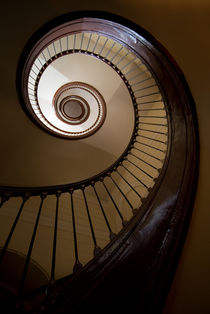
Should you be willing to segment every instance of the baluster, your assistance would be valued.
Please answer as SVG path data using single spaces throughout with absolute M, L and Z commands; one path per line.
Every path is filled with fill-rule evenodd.
M 102 178 L 100 181 L 101 181 L 110 198 L 120 218 L 121 218 L 123 228 L 127 223 L 126 219 L 125 221 L 117 205 L 109 191 L 104 182 Z
M 147 189 L 149 188 L 146 184 L 137 177 L 127 168 L 123 165 L 123 163 L 120 165 L 128 172 L 139 182 Z
M 53 42 L 54 55 L 54 57 L 57 53 L 55 47 L 55 43 Z
M 127 76 L 131 74 L 133 72 L 135 72 L 139 70 L 138 65 L 134 63 L 133 67 L 132 67 L 125 73 L 124 74 L 124 75 L 127 79 Z M 128 80 L 129 82 L 129 79 Z
M 46 64 L 47 60 L 43 52 L 42 51 L 42 55 L 45 61 Z
M 162 153 L 166 153 L 166 149 L 156 148 L 158 147 L 152 146 L 152 145 L 137 141 L 136 139 L 135 142 L 136 142 L 143 145 L 144 146 L 151 148 L 158 151 Z M 150 140 L 153 140 L 157 142 L 157 140 L 150 138 Z M 163 141 L 162 143 L 164 144 Z M 141 136 L 140 134 L 139 136 Z
M 73 47 L 73 53 L 75 51 L 76 45 L 76 34 L 74 34 Z
M 91 218 L 89 210 L 87 201 L 85 193 L 85 186 L 82 186 L 82 191 L 86 207 L 86 209 L 88 217 L 90 227 L 93 241 L 94 243 L 94 256 L 101 250 L 100 248 L 97 244 L 97 243 L 93 227 Z
M 73 266 L 73 271 L 74 273 L 78 271 L 82 268 L 82 265 L 79 260 L 78 253 L 77 238 L 76 227 L 75 216 L 74 209 L 73 194 L 74 190 L 72 188 L 69 193 L 70 193 L 71 206 L 72 214 L 72 221 L 73 229 L 74 245 L 75 261 L 74 268 Z
M 43 205 L 44 199 L 46 198 L 47 194 L 48 193 L 43 193 L 40 195 L 41 199 L 40 206 L 38 212 L 34 228 L 30 244 L 28 251 L 24 268 L 23 273 L 19 287 L 19 293 L 18 291 L 19 296 L 21 296 L 23 291 L 26 277 L 30 260 L 33 247 L 36 235 L 37 230 L 40 217 L 41 212 Z
M 143 95 L 137 96 L 134 97 L 137 99 L 144 98 L 150 96 L 156 95 L 160 95 L 161 97 L 160 91 L 156 91 L 158 92 L 155 92 Z M 159 101 L 161 101 L 160 99 Z
M 38 74 L 41 69 L 41 67 L 38 67 L 36 63 L 35 64 L 36 60 L 34 63 L 35 68 L 36 67 L 38 71 Z
M 138 102 L 138 105 L 146 105 L 154 103 L 161 103 L 159 102 L 163 103 L 163 100 L 161 99 L 157 99 L 159 100 L 153 100 L 141 102 Z
M 116 44 L 115 42 L 114 42 L 111 47 L 108 51 L 104 58 L 106 59 L 112 50 L 113 48 Z
M 119 61 L 114 65 L 117 66 L 130 54 L 129 50 L 125 55 L 121 57 Z
M 108 175 L 114 184 L 121 193 L 128 204 L 131 208 L 133 212 L 133 206 L 132 205 L 124 193 L 113 178 L 112 178 L 111 174 L 108 174 Z
M 84 31 L 82 34 L 81 43 L 80 41 L 80 46 L 79 50 L 81 51 L 82 50 L 82 46 L 84 38 Z
M 152 165 L 148 162 L 144 160 L 138 156 L 137 156 L 131 152 L 128 153 L 133 156 L 144 163 L 145 164 L 156 170 L 158 170 L 160 169 Z M 143 169 L 142 171 L 144 172 Z
M 60 53 L 64 52 L 62 50 L 62 46 L 61 39 L 59 39 L 60 51 Z
M 148 72 L 148 70 L 144 70 L 146 71 L 143 71 L 134 76 L 130 78 L 129 78 L 129 83 L 131 82 L 130 81 L 131 81 L 137 78 L 138 77 L 139 77 L 144 74 Z M 130 84 L 132 87 L 133 85 L 134 87 L 134 84 Z M 142 81 L 138 82 L 140 83 L 144 82 Z M 136 82 L 135 84 L 137 84 Z
M 41 66 L 41 69 L 43 67 L 44 63 L 41 62 L 39 58 L 39 56 L 37 59 L 39 62 Z M 33 86 L 34 86 L 34 85 L 33 84 Z
M 121 174 L 118 170 L 119 169 L 115 169 L 115 170 L 118 174 L 128 185 L 138 196 L 142 201 L 142 199 L 143 198 L 133 187 Z
M 158 126 L 167 126 L 167 122 L 166 122 L 163 124 L 159 123 L 147 122 L 139 121 L 140 126 L 141 125 L 145 125 Z M 141 118 L 140 116 L 139 119 Z
M 90 43 L 92 36 L 92 32 L 89 37 L 88 42 L 86 49 L 88 51 Z
M 66 49 L 68 53 L 69 50 L 69 36 L 67 34 L 66 39 Z
M 111 229 L 109 222 L 107 218 L 103 207 L 98 194 L 95 187 L 95 183 L 94 182 L 91 184 L 93 188 L 97 199 L 102 212 L 107 226 L 109 231 L 110 240 L 114 239 L 116 235 Z
M 110 60 L 112 63 L 113 61 L 121 51 L 124 47 L 122 46 L 114 55 Z
M 35 82 L 37 81 L 29 74 L 29 77 Z M 34 84 L 35 84 L 35 83 L 34 82 Z
M 155 156 L 144 151 L 140 149 L 135 146 L 132 146 L 133 149 L 135 149 L 144 154 L 157 160 L 161 162 L 163 162 L 163 160 Z
M 56 194 L 56 211 L 55 215 L 54 232 L 53 244 L 52 261 L 51 272 L 50 283 L 52 286 L 55 282 L 55 271 L 56 253 L 57 238 L 57 234 L 58 216 L 59 204 L 59 200 L 61 193 L 61 191 L 57 191 Z
M 49 54 L 49 59 L 53 58 L 52 57 L 48 46 L 47 45 L 48 56 Z
M 143 112 L 158 111 L 162 111 L 164 114 L 164 116 L 156 116 L 159 118 L 166 118 L 165 112 L 163 107 L 159 108 L 145 108 L 147 109 L 143 108 L 144 109 L 138 109 L 138 112 Z M 150 117 L 155 117 L 153 116 L 149 116 Z M 148 116 L 144 116 L 144 117 L 148 117 Z M 142 118 L 142 115 L 141 116 Z
M 129 65 L 133 63 L 136 59 L 136 57 L 134 57 L 134 58 L 121 68 L 120 67 L 121 72 Z
M 128 157 L 125 157 L 124 159 L 134 166 L 139 170 L 148 176 L 152 179 L 153 179 L 153 176 L 148 173 L 140 167 L 130 160 L 129 161 Z M 136 155 L 130 154 L 134 156 Z
M 143 129 L 139 127 L 138 128 L 139 131 L 144 131 L 153 133 L 158 134 L 165 135 L 168 133 L 166 132 L 159 131 L 155 130 L 152 130 L 144 128 Z M 141 124 L 140 122 L 139 125 Z M 141 136 L 140 134 L 139 136 Z
M 38 73 L 33 70 L 33 68 L 31 68 L 31 70 L 34 74 L 36 76 L 36 78 L 39 72 Z
M 144 115 L 140 114 L 139 119 L 142 118 L 157 119 L 161 119 L 166 120 L 166 116 L 164 115 L 165 116 L 161 116 L 155 115 L 157 116 L 153 115 Z M 156 124 L 159 125 L 163 125 L 161 124 Z M 168 123 L 164 124 L 164 125 L 168 125 L 166 124 Z M 152 122 L 151 124 L 153 124 Z
M 131 85 L 132 88 L 135 86 L 140 84 L 146 81 L 153 79 L 152 77 L 148 77 L 148 78 L 142 80 L 132 84 Z M 147 70 L 143 72 L 140 73 L 143 74 L 147 72 L 149 71 Z M 130 79 L 129 80 L 130 82 Z
M 99 40 L 101 36 L 99 34 L 96 41 L 92 52 L 94 53 Z
M 134 95 L 136 92 L 142 91 L 148 89 L 152 87 L 156 87 L 158 85 L 155 84 L 154 84 L 144 87 L 138 89 L 134 91 Z
M 101 56 L 104 49 L 107 43 L 108 39 L 109 38 L 107 38 L 104 43 L 98 55 Z
M 29 199 L 30 195 L 30 193 L 29 195 L 28 193 L 23 196 L 22 202 L 16 217 L 11 229 L 4 246 L 1 252 L 0 259 L 0 263 L 1 263 L 3 259 L 6 252 L 8 246 L 13 234 L 17 224 L 20 216 L 21 214 L 26 201 Z

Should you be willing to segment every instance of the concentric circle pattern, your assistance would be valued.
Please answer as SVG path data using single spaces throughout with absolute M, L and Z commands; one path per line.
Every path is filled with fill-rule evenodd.
M 53 103 L 58 120 L 61 120 L 69 126 L 69 137 L 75 137 L 75 138 L 87 136 L 97 131 L 102 125 L 104 121 L 106 114 L 106 108 L 105 101 L 96 89 L 89 85 L 85 83 L 79 82 L 72 82 L 60 87 L 58 91 L 54 94 Z M 61 121 L 57 121 L 58 129 Z M 48 119 L 47 115 L 45 119 Z
M 89 117 L 90 111 L 90 107 L 88 103 L 85 99 L 84 91 L 83 90 L 80 86 L 81 84 L 73 82 L 65 85 L 60 88 L 56 93 L 54 97 L 53 102 L 57 116 L 61 119 L 62 119 L 66 122 L 74 125 L 83 123 Z M 82 91 L 83 96 L 84 97 L 80 96 L 80 95 Z

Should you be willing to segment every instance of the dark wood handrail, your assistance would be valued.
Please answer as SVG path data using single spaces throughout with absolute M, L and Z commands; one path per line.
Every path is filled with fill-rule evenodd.
M 132 87 L 117 67 L 117 69 L 130 92 L 134 104 L 135 124 L 132 136 L 125 150 L 115 163 L 100 173 L 86 180 L 65 185 L 42 187 L 14 187 L 4 186 L 0 187 L 1 200 L 0 207 L 4 206 L 12 197 L 22 197 L 23 200 L 4 247 L 0 260 L 3 258 L 19 218 L 26 202 L 32 197 L 40 195 L 41 201 L 30 246 L 20 287 L 19 301 L 24 305 L 24 283 L 38 224 L 44 198 L 50 195 L 56 195 L 57 199 L 56 208 L 51 278 L 46 300 L 36 312 L 55 313 L 68 312 L 70 308 L 72 313 L 81 313 L 85 310 L 96 312 L 97 306 L 102 306 L 107 312 L 111 309 L 116 311 L 149 314 L 160 313 L 164 301 L 180 255 L 192 211 L 196 190 L 198 173 L 199 151 L 198 128 L 194 101 L 184 76 L 176 63 L 166 50 L 147 32 L 137 25 L 118 16 L 102 12 L 88 11 L 68 14 L 51 21 L 32 36 L 25 48 L 19 62 L 17 73 L 17 88 L 21 104 L 25 112 L 30 115 L 25 105 L 26 88 L 23 84 L 23 73 L 29 73 L 31 64 L 28 60 L 28 56 L 36 58 L 39 52 L 51 42 L 69 33 L 74 34 L 83 31 L 105 34 L 121 43 L 142 60 L 153 76 L 162 96 L 167 119 L 167 132 L 157 131 L 149 127 L 166 123 L 139 121 L 139 113 L 143 112 L 142 118 L 147 109 L 137 107 L 147 105 L 149 101 L 141 101 L 145 96 L 137 96 L 141 100 L 137 103 Z M 59 200 L 62 193 L 69 193 L 71 207 L 75 262 L 72 276 L 56 286 L 55 277 L 56 246 Z M 95 257 L 83 267 L 79 259 L 77 231 L 74 202 L 74 194 L 76 190 L 82 191 L 85 206 L 92 237 Z M 107 246 L 101 250 L 98 245 L 86 196 L 86 188 L 91 188 L 100 207 L 111 240 Z M 123 228 L 117 235 L 112 230 L 97 189 L 97 184 L 101 184 L 104 188 L 121 220 Z M 118 191 L 130 207 L 134 216 L 127 222 L 110 192 L 105 180 L 109 180 L 117 187 Z M 143 169 L 138 162 L 148 163 L 142 158 L 143 154 L 157 162 L 162 162 L 162 169 L 149 163 L 149 167 L 158 172 L 157 178 Z M 141 203 L 138 208 L 134 208 L 131 200 L 116 182 L 115 175 L 136 195 Z M 135 168 L 148 178 L 155 181 L 155 185 L 147 185 L 146 181 L 141 180 L 128 165 Z M 130 178 L 139 184 L 148 191 L 148 197 L 143 197 Z M 167 142 L 151 134 L 155 133 L 166 136 Z M 165 160 L 152 153 L 154 151 L 164 155 Z M 106 59 L 110 66 L 115 67 L 110 60 Z M 151 150 L 144 152 L 144 146 Z M 152 92 L 146 96 L 152 95 L 157 92 Z M 129 179 L 123 174 L 128 173 Z M 159 118 L 156 114 L 153 118 Z

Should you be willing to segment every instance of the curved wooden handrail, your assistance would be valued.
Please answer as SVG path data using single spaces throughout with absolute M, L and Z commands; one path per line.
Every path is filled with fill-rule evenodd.
M 22 55 L 17 72 L 17 86 L 20 100 L 25 110 L 21 84 L 24 66 L 29 50 L 36 44 L 45 47 L 47 38 L 42 35 L 47 33 L 53 40 L 55 36 L 62 36 L 62 24 L 73 32 L 77 30 L 96 30 L 120 41 L 141 57 L 155 78 L 164 100 L 168 121 L 168 143 L 164 165 L 154 185 L 138 210 L 133 208 L 135 214 L 127 224 L 122 217 L 123 228 L 116 237 L 110 228 L 110 243 L 102 250 L 97 250 L 97 244 L 92 227 L 84 190 L 87 186 L 95 187 L 96 182 L 104 182 L 105 178 L 109 177 L 118 172 L 120 166 L 125 166 L 125 162 L 138 140 L 139 125 L 137 121 L 131 140 L 126 150 L 112 166 L 96 176 L 83 181 L 68 185 L 50 187 L 32 188 L 1 187 L 2 205 L 12 196 L 21 196 L 25 197 L 41 195 L 40 212 L 42 207 L 42 202 L 47 195 L 56 194 L 57 200 L 56 210 L 58 210 L 60 193 L 70 192 L 72 208 L 72 217 L 74 217 L 73 192 L 78 189 L 83 191 L 88 216 L 96 254 L 94 258 L 82 268 L 75 245 L 75 273 L 63 283 L 53 287 L 54 280 L 51 280 L 47 301 L 39 308 L 38 312 L 53 313 L 68 312 L 70 308 L 72 313 L 81 313 L 85 310 L 98 311 L 98 306 L 102 306 L 105 311 L 115 310 L 123 312 L 142 313 L 159 313 L 162 306 L 182 248 L 193 206 L 197 183 L 198 171 L 199 149 L 198 130 L 195 105 L 187 83 L 181 71 L 169 53 L 148 33 L 137 25 L 118 16 L 101 12 L 89 11 L 74 13 L 65 15 L 48 23 L 31 38 Z M 76 227 L 73 222 L 74 238 L 76 237 Z M 31 53 L 37 55 L 36 46 Z M 54 241 L 54 255 L 56 248 L 56 241 Z M 54 279 L 54 270 L 52 270 L 52 279 Z M 53 237 L 56 238 L 56 230 Z M 55 227 L 57 222 L 55 217 Z

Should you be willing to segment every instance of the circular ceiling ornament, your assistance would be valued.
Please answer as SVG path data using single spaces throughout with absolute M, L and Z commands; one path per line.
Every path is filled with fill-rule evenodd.
M 53 104 L 57 118 L 65 123 L 69 125 L 69 137 L 75 138 L 79 138 L 90 135 L 97 131 L 102 125 L 105 119 L 106 115 L 106 106 L 105 102 L 103 98 L 97 90 L 93 87 L 85 83 L 81 82 L 72 82 L 64 85 L 59 88 L 56 92 L 53 98 Z M 59 122 L 57 127 L 59 128 L 60 121 Z M 49 117 L 46 115 L 46 120 Z
M 71 82 L 73 83 L 66 84 L 59 89 L 55 94 L 54 97 L 53 102 L 57 116 L 61 119 L 68 123 L 76 125 L 76 124 L 80 124 L 85 121 L 89 117 L 90 111 L 90 107 L 88 103 L 85 99 L 86 97 L 85 92 L 83 89 L 84 84 L 87 90 L 88 88 L 92 89 L 92 87 L 88 87 L 88 85 L 86 84 L 81 83 L 77 82 Z M 81 95 L 82 92 L 82 97 Z
M 89 136 L 96 132 L 103 124 L 106 117 L 106 104 L 104 99 L 100 93 L 96 88 L 85 82 L 77 81 L 73 79 L 78 77 L 77 69 L 72 71 L 68 69 L 68 64 L 72 64 L 76 61 L 72 54 L 70 55 L 55 57 L 47 67 L 43 67 L 37 74 L 34 89 L 35 107 L 32 99 L 29 103 L 38 122 L 61 136 L 64 136 L 71 139 L 77 139 Z M 28 95 L 31 96 L 31 81 L 28 79 Z M 83 59 L 88 63 L 88 59 L 84 54 Z M 79 71 L 81 80 L 83 77 L 83 72 Z M 71 79 L 67 78 L 68 73 L 71 73 Z M 56 67 L 60 67 L 59 71 L 55 71 Z M 101 89 L 103 92 L 103 87 Z

